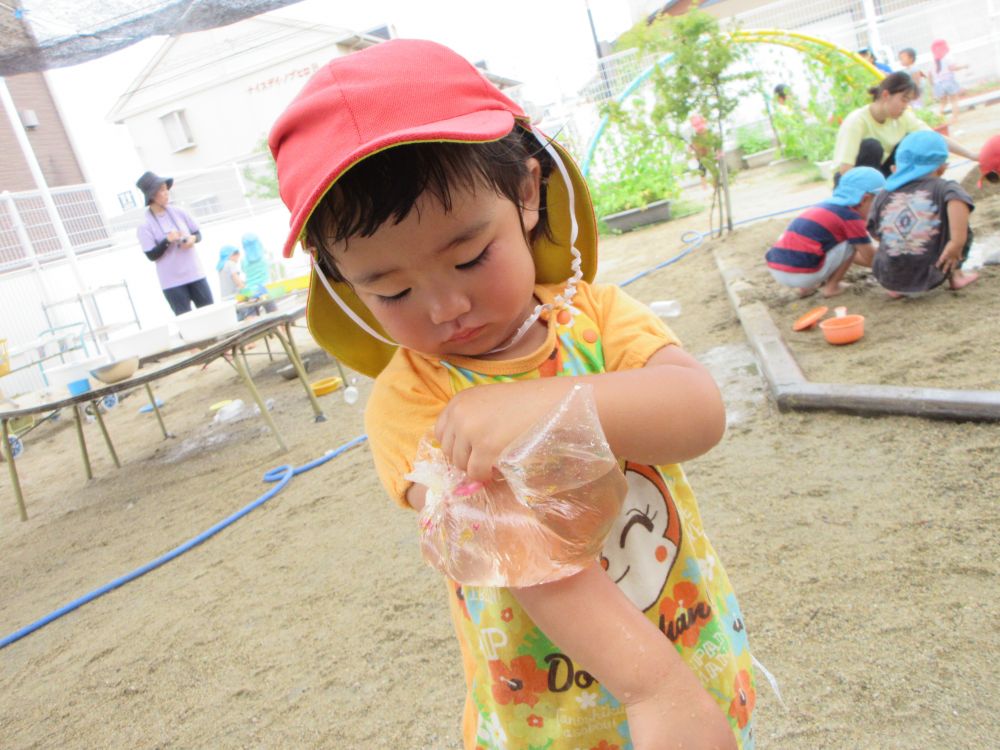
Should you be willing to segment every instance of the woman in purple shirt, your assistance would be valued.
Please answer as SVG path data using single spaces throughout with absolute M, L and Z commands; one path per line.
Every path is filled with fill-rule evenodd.
M 194 245 L 202 240 L 200 230 L 194 219 L 184 210 L 169 205 L 169 191 L 173 183 L 173 178 L 162 178 L 148 171 L 139 178 L 136 184 L 143 193 L 148 207 L 137 233 L 140 244 L 147 257 L 155 263 L 160 285 L 175 316 L 190 311 L 192 303 L 197 307 L 213 304 L 213 296 Z

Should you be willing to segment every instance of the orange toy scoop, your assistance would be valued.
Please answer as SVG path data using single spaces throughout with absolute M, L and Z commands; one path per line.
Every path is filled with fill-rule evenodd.
M 804 331 L 816 325 L 829 310 L 828 306 L 819 306 L 807 312 L 801 316 L 794 322 L 792 327 L 793 331 Z

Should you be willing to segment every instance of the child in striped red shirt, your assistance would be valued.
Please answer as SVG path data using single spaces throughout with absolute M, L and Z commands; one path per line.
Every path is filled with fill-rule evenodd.
M 830 198 L 808 209 L 793 220 L 778 240 L 765 254 L 769 271 L 778 283 L 794 288 L 802 298 L 819 291 L 824 297 L 832 297 L 842 293 L 848 286 L 842 280 L 852 263 L 870 268 L 876 250 L 866 228 L 866 222 L 875 194 L 885 188 L 885 177 L 872 167 L 855 167 L 843 175 Z

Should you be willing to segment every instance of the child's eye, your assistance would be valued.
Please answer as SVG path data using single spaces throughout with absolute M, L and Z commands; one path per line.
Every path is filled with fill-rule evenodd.
M 376 295 L 381 303 L 388 304 L 392 304 L 400 301 L 408 295 L 411 289 L 406 289 L 392 296 L 381 295 Z
M 470 261 L 457 265 L 456 268 L 460 270 L 464 270 L 472 268 L 484 262 L 488 259 L 490 251 L 490 247 L 487 247 L 478 255 Z

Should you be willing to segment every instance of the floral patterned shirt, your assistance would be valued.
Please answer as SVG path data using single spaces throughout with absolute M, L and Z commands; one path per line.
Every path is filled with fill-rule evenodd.
M 696 500 L 680 465 L 650 466 L 623 462 L 629 489 L 623 507 L 603 549 L 600 561 L 606 572 L 672 643 L 722 709 L 741 748 L 753 748 L 752 715 L 756 697 L 752 666 L 743 619 L 729 580 L 705 533 Z M 558 649 L 530 619 L 507 588 L 466 587 L 449 580 L 448 585 L 451 614 L 461 646 L 468 689 L 463 731 L 466 750 L 630 750 L 632 746 L 624 707 L 580 665 Z M 380 477 L 398 501 L 405 489 L 395 474 L 406 467 L 387 445 L 395 429 L 382 418 L 393 412 L 398 426 L 400 410 L 388 412 L 397 393 L 396 406 L 413 407 L 415 388 L 439 395 L 494 381 L 595 373 L 641 366 L 660 347 L 678 343 L 657 317 L 618 288 L 582 285 L 573 303 L 575 314 L 564 308 L 549 317 L 549 341 L 530 366 L 492 361 L 435 362 L 422 373 L 436 382 L 404 381 L 397 366 L 388 377 L 380 376 L 366 419 Z M 552 290 L 538 287 L 539 299 L 551 301 Z

